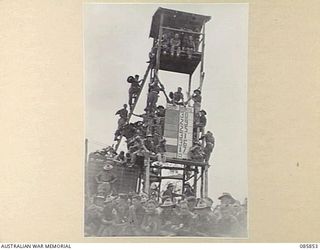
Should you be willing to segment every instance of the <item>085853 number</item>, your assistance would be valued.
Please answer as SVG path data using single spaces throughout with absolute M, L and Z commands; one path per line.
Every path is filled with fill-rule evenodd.
M 304 243 L 306 244 L 300 244 L 300 246 L 299 244 L 300 248 L 309 249 L 313 249 L 318 248 L 318 244 L 310 244 Z

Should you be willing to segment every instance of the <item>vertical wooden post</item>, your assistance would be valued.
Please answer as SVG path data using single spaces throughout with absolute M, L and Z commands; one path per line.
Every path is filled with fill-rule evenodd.
M 202 90 L 202 88 L 204 80 L 205 73 L 204 72 L 204 60 L 205 42 L 205 22 L 203 22 L 203 32 L 202 30 L 203 36 L 202 42 L 201 57 L 200 76 L 200 90 Z M 202 176 L 203 196 L 206 197 L 208 196 L 208 165 L 207 165 L 203 168 L 202 166 Z M 202 142 L 202 146 L 204 146 L 204 139 Z M 199 132 L 198 135 L 199 137 Z
M 206 165 L 204 171 L 203 175 L 204 173 L 203 179 L 204 177 L 204 197 L 208 197 L 208 165 Z
M 185 188 L 186 178 L 186 167 L 188 166 L 184 165 L 182 166 L 184 166 L 183 173 L 182 188 L 182 195 L 183 193 Z
M 153 71 L 155 70 L 151 69 L 150 72 L 150 84 L 153 80 L 154 76 Z M 149 86 L 148 85 L 148 87 L 149 87 Z
M 188 99 L 192 96 L 191 89 L 192 74 L 189 74 L 188 90 L 187 95 L 188 95 Z M 190 104 L 189 105 L 190 107 Z
M 159 167 L 159 172 L 160 170 L 159 177 L 160 175 L 158 190 L 158 203 L 160 200 L 161 191 L 162 177 L 162 167 Z
M 204 169 L 205 168 L 201 167 L 201 182 L 200 193 L 200 197 L 203 198 L 204 196 Z
M 195 166 L 194 171 L 194 191 L 196 198 L 197 196 L 197 174 L 198 168 L 199 167 Z
M 144 154 L 145 160 L 144 158 L 145 170 L 145 193 L 149 194 L 150 188 L 150 154 L 151 153 L 147 152 Z
M 163 29 L 163 14 L 161 14 L 160 19 L 159 29 L 158 38 L 158 44 L 156 58 L 156 62 L 155 73 L 157 76 L 158 72 L 158 71 L 160 67 L 160 60 L 161 52 L 161 48 L 162 42 L 161 44 Z
M 205 22 L 203 22 L 203 32 L 202 30 L 203 35 L 202 42 L 201 57 L 200 74 L 200 90 L 202 90 L 202 87 L 204 79 L 204 58 L 205 42 Z
M 139 195 L 141 188 L 141 181 L 142 177 L 141 170 L 139 170 L 140 172 L 139 173 L 138 184 L 137 188 L 137 192 Z

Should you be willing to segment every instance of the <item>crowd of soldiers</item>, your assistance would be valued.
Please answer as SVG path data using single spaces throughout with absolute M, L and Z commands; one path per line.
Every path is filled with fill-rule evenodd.
M 164 193 L 160 202 L 151 195 L 130 193 L 128 194 L 119 194 L 115 196 L 105 196 L 98 194 L 94 196 L 92 201 L 86 206 L 85 229 L 86 236 L 102 237 L 115 236 L 193 236 L 216 237 L 246 237 L 247 219 L 247 201 L 245 200 L 242 204 L 228 193 L 224 193 L 219 197 L 220 205 L 214 205 L 212 199 L 208 198 L 198 199 L 192 194 L 191 186 L 187 186 L 189 191 L 185 190 L 183 195 L 178 195 L 173 192 L 173 184 L 170 183 Z
M 189 59 L 191 59 L 193 53 L 198 51 L 200 42 L 200 36 L 197 34 L 191 34 L 187 32 L 183 32 L 181 33 L 164 30 L 162 37 L 161 43 L 162 47 L 162 53 L 165 54 L 170 53 L 171 56 L 180 56 L 181 51 L 185 52 L 187 55 Z
M 186 29 L 182 31 L 176 32 L 169 30 L 163 30 L 161 41 L 161 53 L 165 55 L 175 56 L 180 57 L 181 53 L 185 54 L 188 59 L 192 59 L 192 57 L 195 53 L 199 51 L 200 39 L 200 34 L 198 29 L 194 32 L 191 30 Z M 155 45 L 149 54 L 150 61 L 147 61 L 152 63 L 156 56 L 157 50 L 159 43 L 158 39 L 155 40 Z
M 204 131 L 207 123 L 206 111 L 201 108 L 202 95 L 200 89 L 196 89 L 185 100 L 182 88 L 178 87 L 176 91 L 170 92 L 168 96 L 164 87 L 156 75 L 151 80 L 148 86 L 148 93 L 146 106 L 143 114 L 133 113 L 144 83 L 137 75 L 128 77 L 127 81 L 130 85 L 128 103 L 115 113 L 119 116 L 117 129 L 114 135 L 114 141 L 118 144 L 123 136 L 126 140 L 127 150 L 116 153 L 116 147 L 108 147 L 89 154 L 89 161 L 101 160 L 103 166 L 94 177 L 96 185 L 90 195 L 86 195 L 86 206 L 85 231 L 87 236 L 155 236 L 159 235 L 166 236 L 243 236 L 246 232 L 246 202 L 242 204 L 226 192 L 218 198 L 222 203 L 213 207 L 213 202 L 209 197 L 201 199 L 197 198 L 192 186 L 188 183 L 184 183 L 181 195 L 174 191 L 174 184 L 169 183 L 166 190 L 161 194 L 156 182 L 150 180 L 149 195 L 140 191 L 136 193 L 119 193 L 117 189 L 118 177 L 114 172 L 113 168 L 129 168 L 142 174 L 145 170 L 144 159 L 147 154 L 151 161 L 150 175 L 159 176 L 152 166 L 161 166 L 166 163 L 166 140 L 164 136 L 164 130 L 166 110 L 164 106 L 157 104 L 160 92 L 164 94 L 168 103 L 172 105 L 193 106 L 194 114 L 193 139 L 193 145 L 189 150 L 188 159 L 198 162 L 204 162 L 208 164 L 215 144 L 215 139 L 211 131 Z M 171 53 L 176 52 L 178 57 L 181 49 L 188 51 L 187 42 L 193 40 L 194 36 L 184 36 L 182 40 L 179 35 L 166 32 L 163 36 L 162 46 L 169 46 L 162 51 Z M 135 122 L 129 122 L 131 115 L 142 119 Z M 146 190 L 144 180 L 142 180 L 142 190 Z M 194 41 L 192 47 L 192 51 L 197 48 Z

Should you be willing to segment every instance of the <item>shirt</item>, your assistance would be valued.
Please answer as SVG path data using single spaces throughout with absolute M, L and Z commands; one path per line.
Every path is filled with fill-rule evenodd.
M 116 177 L 112 172 L 104 170 L 103 170 L 99 172 L 96 177 L 99 178 L 97 179 L 103 182 L 111 182 L 115 180 L 116 178 Z
M 193 101 L 197 103 L 201 103 L 202 99 L 201 95 L 193 95 L 192 98 Z
M 204 127 L 205 127 L 207 122 L 207 118 L 203 115 L 202 114 L 199 118 L 199 126 Z
M 177 197 L 181 196 L 181 195 L 174 193 L 169 189 L 165 190 L 162 196 L 169 196 L 173 202 L 173 198 L 175 197 Z
M 172 38 L 170 41 L 170 45 L 173 46 L 180 46 L 181 42 L 180 39 L 178 39 Z
M 182 100 L 183 100 L 184 96 L 183 98 L 183 93 L 179 92 L 175 92 L 173 95 L 173 101 L 178 102 Z
M 128 115 L 128 111 L 124 108 L 119 110 L 116 112 L 116 115 L 120 115 L 121 118 L 125 118 L 126 119 Z
M 214 135 L 209 134 L 205 134 L 205 135 L 198 139 L 202 140 L 200 139 L 205 139 L 205 142 L 208 143 L 212 143 L 214 145 L 215 144 L 215 140 L 213 136 Z

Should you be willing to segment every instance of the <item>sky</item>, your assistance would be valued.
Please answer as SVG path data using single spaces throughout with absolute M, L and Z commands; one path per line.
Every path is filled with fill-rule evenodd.
M 149 36 L 152 17 L 157 8 L 161 7 L 211 16 L 212 18 L 206 25 L 205 72 L 205 78 L 202 90 L 202 108 L 206 110 L 208 122 L 205 130 L 212 131 L 216 140 L 216 144 L 210 160 L 209 177 L 209 195 L 216 203 L 218 197 L 224 192 L 228 192 L 242 202 L 248 193 L 247 168 L 247 68 L 248 46 L 248 4 L 107 4 L 86 4 L 84 8 L 84 30 L 85 66 L 86 136 L 89 141 L 88 150 L 90 152 L 112 144 L 118 118 L 115 114 L 128 100 L 128 91 L 129 85 L 126 81 L 128 76 L 138 74 L 142 77 L 147 67 L 148 54 L 152 46 L 152 40 Z M 186 97 L 188 82 L 188 75 L 170 72 L 160 71 L 159 76 L 161 81 L 165 86 L 167 92 L 174 91 L 181 86 Z M 134 113 L 142 114 L 146 103 L 146 88 L 145 88 Z M 200 80 L 198 66 L 192 78 L 192 89 L 198 88 Z M 165 105 L 165 97 L 161 95 L 157 104 Z

